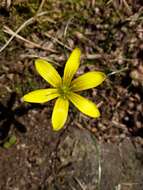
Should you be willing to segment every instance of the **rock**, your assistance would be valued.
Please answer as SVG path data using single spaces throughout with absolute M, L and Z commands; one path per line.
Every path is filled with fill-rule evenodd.
M 69 134 L 64 140 L 59 147 L 58 156 L 61 163 L 57 174 L 51 188 L 53 190 L 56 188 L 62 190 L 73 189 L 96 190 L 96 189 L 105 190 L 119 189 L 124 190 L 143 190 L 142 178 L 143 180 L 143 170 L 142 166 L 143 160 L 141 155 L 137 157 L 137 155 L 142 153 L 142 148 L 140 147 L 135 148 L 131 141 L 129 139 L 125 139 L 121 144 L 110 144 L 104 143 L 100 144 L 88 131 L 82 131 L 78 129 L 74 129 Z

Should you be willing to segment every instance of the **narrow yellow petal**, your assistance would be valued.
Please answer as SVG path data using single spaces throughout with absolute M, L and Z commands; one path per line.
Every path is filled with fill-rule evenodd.
M 63 82 L 64 84 L 69 85 L 71 81 L 79 66 L 80 62 L 80 58 L 81 52 L 79 48 L 75 48 L 72 52 L 69 58 L 66 63 L 64 71 Z
M 33 103 L 44 103 L 53 99 L 59 96 L 57 89 L 52 89 L 48 88 L 50 89 L 42 89 L 33 91 L 23 96 L 23 101 Z
M 61 85 L 62 81 L 62 80 L 60 76 L 53 66 L 51 64 L 46 61 L 42 59 L 37 59 L 35 62 L 36 69 L 41 76 L 49 83 L 54 87 L 59 87 Z
M 95 87 L 99 85 L 105 80 L 106 76 L 103 72 L 93 71 L 94 72 L 89 72 L 84 74 L 80 76 L 76 79 L 72 81 L 71 86 L 72 91 L 76 91 L 75 92 L 84 90 L 89 89 Z
M 62 98 L 58 98 L 56 101 L 53 111 L 52 116 L 52 120 L 53 130 L 56 131 L 60 130 L 64 125 L 67 119 L 68 114 L 69 102 L 67 99 Z
M 87 115 L 91 117 L 96 118 L 100 116 L 100 113 L 97 107 L 94 103 L 87 99 L 75 93 L 71 92 L 68 96 L 68 99 L 82 112 Z

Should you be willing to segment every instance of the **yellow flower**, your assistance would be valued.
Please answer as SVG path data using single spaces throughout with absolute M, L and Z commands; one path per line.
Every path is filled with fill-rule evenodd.
M 96 118 L 100 116 L 100 113 L 96 105 L 92 102 L 76 93 L 77 92 L 95 87 L 102 83 L 105 80 L 106 76 L 105 74 L 101 72 L 95 71 L 88 72 L 84 74 L 73 80 L 72 79 L 78 68 L 80 63 L 80 57 L 81 53 L 79 48 L 75 48 L 71 54 L 65 66 L 64 73 L 63 77 L 61 78 L 57 71 L 55 69 L 51 64 L 46 61 L 41 59 L 37 59 L 35 62 L 36 69 L 41 76 L 49 83 L 53 86 L 53 88 L 36 90 L 29 93 L 24 96 L 23 95 L 23 100 L 27 102 L 36 103 L 42 103 L 47 102 L 53 99 L 57 98 L 56 102 L 55 103 L 52 115 L 52 122 L 53 130 L 57 131 L 61 129 L 64 125 L 67 119 L 69 106 L 69 101 L 70 101 L 82 112 L 87 115 L 91 117 Z

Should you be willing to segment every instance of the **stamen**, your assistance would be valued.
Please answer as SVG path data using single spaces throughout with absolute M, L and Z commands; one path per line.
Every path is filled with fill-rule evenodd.
M 62 85 L 64 86 L 62 86 L 58 89 L 59 93 L 61 96 L 61 97 L 66 98 L 66 97 L 70 90 L 68 86 Z

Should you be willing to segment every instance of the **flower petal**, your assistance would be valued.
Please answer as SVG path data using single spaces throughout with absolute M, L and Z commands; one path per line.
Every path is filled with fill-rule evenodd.
M 100 113 L 97 107 L 94 103 L 87 99 L 75 93 L 71 92 L 68 96 L 69 100 L 82 112 L 87 115 L 91 117 L 96 118 L 100 116 Z
M 54 87 L 59 87 L 61 85 L 62 81 L 62 80 L 60 76 L 53 66 L 51 64 L 46 61 L 42 59 L 37 59 L 35 62 L 36 69 L 41 76 L 49 83 Z
M 64 84 L 69 85 L 71 81 L 79 66 L 80 62 L 80 58 L 81 52 L 79 48 L 75 48 L 72 52 L 69 58 L 66 63 L 64 71 L 63 82 Z
M 106 76 L 103 72 L 93 71 L 94 72 L 89 72 L 84 74 L 80 76 L 76 79 L 72 81 L 71 86 L 72 91 L 76 91 L 75 92 L 84 90 L 92 88 L 97 86 L 103 82 L 105 80 Z
M 37 103 L 43 103 L 51 100 L 59 96 L 58 91 L 57 93 L 57 89 L 52 89 L 48 88 L 50 89 L 42 89 L 33 91 L 23 96 L 22 100 L 26 102 Z
M 60 98 L 57 99 L 53 110 L 52 116 L 52 120 L 53 130 L 57 131 L 61 129 L 64 125 L 67 119 L 68 114 L 69 102 L 68 100 L 60 97 Z

